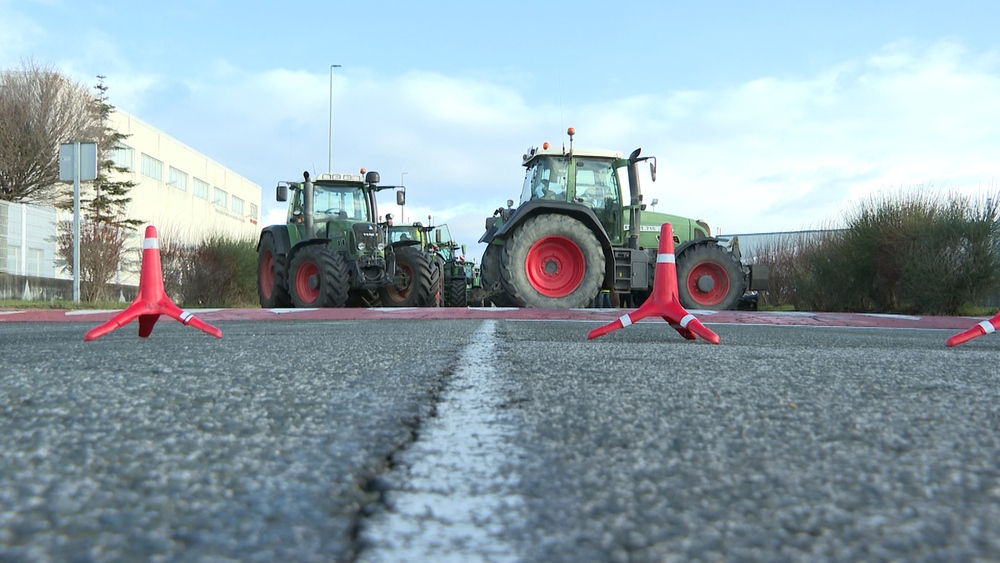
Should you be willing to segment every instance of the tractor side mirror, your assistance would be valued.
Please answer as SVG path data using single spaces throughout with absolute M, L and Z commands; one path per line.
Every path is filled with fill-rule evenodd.
M 441 229 L 435 229 L 435 243 L 437 244 L 441 244 L 442 240 L 442 236 Z
M 466 253 L 466 245 L 464 244 L 461 245 L 462 255 L 465 255 Z
M 507 202 L 507 206 L 508 208 L 512 208 L 514 203 L 512 199 L 508 199 Z
M 397 191 L 396 194 L 396 204 L 400 206 L 406 205 L 405 204 L 405 191 Z
M 288 190 L 287 185 L 279 184 L 276 189 L 276 201 L 283 202 L 287 201 L 288 197 Z
M 654 183 L 656 180 L 656 161 L 654 157 L 650 162 L 650 169 L 651 179 Z
M 371 171 L 366 173 L 365 179 L 366 183 L 371 184 L 376 184 L 380 181 L 380 177 L 377 171 Z

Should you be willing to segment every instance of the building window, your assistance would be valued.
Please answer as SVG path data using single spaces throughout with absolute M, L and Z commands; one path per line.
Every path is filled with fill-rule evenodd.
M 197 178 L 193 178 L 193 196 L 206 200 L 210 199 L 209 198 L 210 185 L 206 182 Z
M 249 204 L 250 210 L 250 218 L 256 220 L 258 219 L 258 207 L 255 203 L 251 203 Z
M 234 213 L 240 216 L 243 216 L 244 210 L 244 200 L 234 195 L 231 199 L 232 208 L 231 208 Z
M 188 174 L 181 171 L 171 166 L 169 169 L 169 176 L 168 185 L 181 191 L 187 192 Z
M 26 256 L 26 270 L 25 275 L 39 277 L 41 277 L 42 264 L 43 260 L 44 252 L 42 249 L 32 248 L 28 248 Z
M 213 202 L 214 204 L 224 208 L 228 207 L 228 193 L 220 188 L 215 186 L 213 193 Z
M 114 166 L 132 171 L 134 170 L 134 149 L 124 145 L 117 145 L 110 150 L 107 156 L 114 164 Z
M 162 182 L 163 176 L 162 172 L 163 164 L 162 162 L 144 153 L 141 153 L 140 164 L 140 173 L 145 176 L 160 182 Z

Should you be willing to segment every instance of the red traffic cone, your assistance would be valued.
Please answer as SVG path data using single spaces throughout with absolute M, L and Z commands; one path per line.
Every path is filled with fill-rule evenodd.
M 705 326 L 696 318 L 685 310 L 679 303 L 672 228 L 671 223 L 664 223 L 661 228 L 653 290 L 651 295 L 637 310 L 623 316 L 609 324 L 590 331 L 587 339 L 593 339 L 635 323 L 644 318 L 652 316 L 660 316 L 681 334 L 685 339 L 694 340 L 698 336 L 714 344 L 720 344 L 720 337 Z
M 948 339 L 946 343 L 946 347 L 951 347 L 956 346 L 983 335 L 995 332 L 1000 326 L 1000 312 L 990 319 L 982 322 L 972 327 L 961 333 L 955 335 Z
M 144 241 L 138 294 L 130 306 L 105 323 L 85 333 L 84 341 L 90 341 L 96 339 L 124 326 L 138 317 L 139 323 L 138 335 L 143 338 L 148 337 L 160 315 L 165 314 L 186 325 L 191 326 L 218 338 L 222 338 L 221 330 L 198 319 L 191 314 L 178 308 L 165 293 L 162 276 L 162 270 L 156 228 L 151 225 L 146 228 Z

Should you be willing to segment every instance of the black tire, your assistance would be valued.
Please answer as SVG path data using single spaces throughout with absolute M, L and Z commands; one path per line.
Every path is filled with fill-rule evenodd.
M 606 260 L 600 243 L 594 234 L 581 222 L 568 216 L 548 214 L 529 218 L 516 229 L 505 245 L 501 257 L 501 284 L 517 305 L 530 307 L 563 308 L 584 308 L 590 306 L 604 283 Z
M 690 309 L 717 310 L 726 310 L 735 309 L 746 290 L 746 280 L 741 265 L 734 255 L 725 248 L 716 244 L 699 244 L 689 248 L 676 259 L 679 299 L 683 307 Z
M 382 306 L 387 307 L 416 307 L 433 306 L 435 275 L 436 269 L 427 255 L 415 246 L 403 246 L 395 249 L 395 270 L 394 283 L 379 288 L 379 295 Z
M 343 307 L 347 301 L 349 286 L 349 275 L 341 255 L 322 245 L 312 245 L 301 248 L 292 258 L 289 270 L 289 287 L 292 304 L 296 307 L 329 307 L 336 308 Z
M 259 301 L 262 308 L 286 308 L 292 305 L 287 283 L 287 256 L 277 253 L 272 233 L 266 232 L 261 235 L 258 251 L 257 280 Z
M 350 290 L 348 293 L 348 298 L 345 306 L 349 307 L 368 308 L 380 306 L 380 301 L 377 294 L 371 290 L 367 289 L 359 289 L 357 290 Z
M 445 277 L 444 270 L 445 266 L 444 261 L 438 256 L 434 256 L 432 267 L 433 272 L 432 283 L 432 291 L 433 293 L 430 306 L 437 307 L 445 307 L 444 281 Z
M 448 306 L 453 307 L 468 307 L 468 298 L 466 282 L 466 278 L 456 278 L 451 279 L 448 286 Z
M 516 307 L 515 303 L 503 289 L 500 279 L 501 256 L 503 247 L 498 245 L 490 244 L 484 252 L 481 269 L 481 285 L 487 294 L 483 302 L 484 306 L 509 307 Z

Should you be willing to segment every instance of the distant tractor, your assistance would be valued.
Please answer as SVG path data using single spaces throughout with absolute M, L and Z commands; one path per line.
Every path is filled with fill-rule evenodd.
M 638 163 L 650 160 L 650 174 L 655 182 L 656 157 L 640 157 L 640 148 L 624 159 L 617 151 L 573 149 L 574 130 L 569 128 L 570 148 L 530 148 L 522 159 L 526 172 L 518 207 L 498 208 L 486 222 L 486 231 L 479 242 L 488 244 L 481 263 L 483 286 L 498 288 L 490 299 L 497 306 L 572 308 L 588 307 L 603 288 L 638 306 L 651 291 L 656 262 L 660 225 L 669 221 L 673 228 L 680 301 L 685 307 L 695 309 L 733 309 L 742 304 L 755 307 L 755 294 L 749 292 L 766 289 L 767 267 L 743 265 L 736 238 L 724 246 L 704 221 L 644 210 L 639 184 Z M 624 168 L 628 183 L 624 185 L 618 173 Z M 622 194 L 626 188 L 631 199 L 626 203 Z
M 276 201 L 289 201 L 286 224 L 269 226 L 263 229 L 258 244 L 258 292 L 261 307 L 342 307 L 346 305 L 369 305 L 377 292 L 384 292 L 386 286 L 392 283 L 396 260 L 391 250 L 386 250 L 384 238 L 376 223 L 377 211 L 375 193 L 385 187 L 378 186 L 379 174 L 373 171 L 366 174 L 360 174 L 321 174 L 314 181 L 306 171 L 301 182 L 280 182 L 276 189 Z
M 453 242 L 448 225 L 432 226 L 415 222 L 410 225 L 389 225 L 387 229 L 389 242 L 398 256 L 401 248 L 412 247 L 421 249 L 436 271 L 432 285 L 435 297 L 431 305 L 454 307 L 464 307 L 468 305 L 468 280 L 466 262 L 456 253 L 460 246 Z
M 442 273 L 440 265 L 435 261 L 435 257 L 427 250 L 425 240 L 426 236 L 418 222 L 412 225 L 393 225 L 389 214 L 385 227 L 388 243 L 397 260 L 394 283 L 386 287 L 382 295 L 383 304 L 389 306 L 406 306 L 411 307 L 438 306 Z M 397 198 L 403 193 L 397 191 Z

